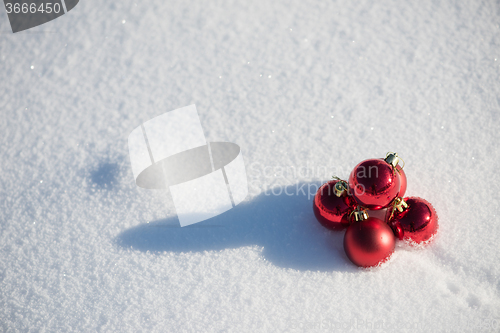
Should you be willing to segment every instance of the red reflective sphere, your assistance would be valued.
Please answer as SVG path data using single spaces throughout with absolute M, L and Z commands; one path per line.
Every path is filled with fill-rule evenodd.
M 352 197 L 346 196 L 337 197 L 334 192 L 334 186 L 340 180 L 332 180 L 322 185 L 318 190 L 313 201 L 313 211 L 318 221 L 325 227 L 332 230 L 341 230 L 348 226 L 347 216 L 352 210 L 355 207 L 356 203 Z
M 393 231 L 388 225 L 378 218 L 370 217 L 366 220 L 352 223 L 348 228 L 344 236 L 344 249 L 346 254 L 351 261 L 358 266 L 365 267 L 375 266 L 380 263 L 386 261 L 394 251 L 395 245 L 395 239 Z
M 400 179 L 400 190 L 398 196 L 400 197 L 404 197 L 405 192 L 406 194 L 407 184 L 407 180 L 406 175 L 404 171 L 398 163 L 397 167 L 396 167 L 399 172 L 396 172 L 398 175 Z
M 392 166 L 382 159 L 368 159 L 358 164 L 351 173 L 349 179 L 349 185 L 351 192 L 359 203 L 369 209 L 375 210 L 385 208 L 399 194 L 401 182 L 400 178 Z
M 438 231 L 438 217 L 436 212 L 432 205 L 424 199 L 416 197 L 409 197 L 404 199 L 408 206 L 402 213 L 396 210 L 390 224 L 394 226 L 399 225 L 403 230 L 403 239 L 413 241 L 417 243 L 421 243 L 430 239 Z
M 404 236 L 404 231 L 399 222 L 397 222 L 392 225 L 393 232 L 394 230 L 395 237 L 399 239 L 399 240 L 403 240 Z

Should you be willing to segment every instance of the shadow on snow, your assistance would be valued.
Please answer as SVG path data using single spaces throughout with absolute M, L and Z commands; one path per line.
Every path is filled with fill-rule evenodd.
M 312 207 L 313 195 L 307 196 L 309 186 L 314 194 L 320 183 L 300 183 L 288 186 L 279 194 L 263 193 L 251 200 L 243 202 L 234 208 L 220 215 L 196 224 L 181 228 L 176 216 L 141 224 L 125 231 L 116 237 L 116 241 L 120 246 L 141 251 L 148 251 L 160 254 L 164 251 L 180 253 L 185 252 L 193 252 L 214 251 L 245 246 L 258 245 L 263 247 L 263 257 L 276 266 L 300 270 L 325 271 L 355 271 L 356 269 L 348 260 L 343 249 L 343 239 L 344 231 L 338 232 L 327 230 L 320 225 L 315 218 Z

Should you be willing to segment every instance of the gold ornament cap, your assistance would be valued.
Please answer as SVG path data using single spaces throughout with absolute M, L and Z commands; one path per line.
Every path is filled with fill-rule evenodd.
M 396 168 L 399 162 L 399 157 L 397 153 L 394 153 L 390 152 L 388 153 L 387 154 L 385 160 L 387 163 L 391 165 L 395 168 Z
M 399 197 L 397 197 L 394 202 L 394 207 L 395 211 L 396 209 L 400 212 L 403 212 L 407 207 L 408 209 L 408 204 L 405 202 L 403 198 Z
M 390 215 L 388 219 L 390 222 L 394 216 L 394 214 L 396 210 L 400 212 L 402 212 L 409 207 L 402 197 L 396 197 L 390 205 Z
M 348 194 L 348 189 L 347 184 L 345 181 L 341 180 L 335 184 L 334 189 L 334 194 L 338 197 Z
M 358 222 L 359 221 L 363 221 L 369 218 L 369 216 L 365 208 L 359 206 L 351 213 L 354 221 Z

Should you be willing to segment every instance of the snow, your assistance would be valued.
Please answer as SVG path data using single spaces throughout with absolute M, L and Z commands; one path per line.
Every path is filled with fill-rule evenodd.
M 498 331 L 500 326 L 499 177 L 500 51 L 500 6 L 492 1 L 349 2 L 305 1 L 301 2 L 221 0 L 206 2 L 189 1 L 104 2 L 82 0 L 70 13 L 41 26 L 13 35 L 5 11 L 0 8 L 0 134 L 0 331 L 116 331 L 120 332 L 185 331 L 273 332 L 278 331 L 471 331 Z M 241 146 L 249 182 L 249 197 L 236 208 L 204 222 L 181 228 L 169 193 L 142 189 L 135 186 L 128 154 L 127 137 L 134 128 L 159 114 L 195 103 L 208 141 L 231 141 Z M 361 269 L 350 263 L 342 249 L 343 232 L 330 232 L 315 221 L 311 200 L 316 188 L 334 175 L 345 179 L 356 164 L 364 159 L 383 156 L 394 150 L 406 161 L 407 195 L 426 198 L 438 211 L 440 231 L 433 243 L 422 249 L 400 244 L 390 262 L 373 269 Z

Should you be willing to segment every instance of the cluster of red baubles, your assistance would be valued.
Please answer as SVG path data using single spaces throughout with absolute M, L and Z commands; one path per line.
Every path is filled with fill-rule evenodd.
M 348 258 L 356 265 L 364 267 L 375 266 L 387 260 L 394 253 L 396 239 L 405 240 L 412 244 L 424 244 L 431 240 L 438 230 L 438 218 L 436 212 L 431 204 L 425 200 L 417 197 L 404 197 L 407 185 L 406 175 L 399 164 L 399 156 L 395 153 L 388 153 L 385 159 L 368 159 L 358 164 L 350 174 L 348 182 L 337 178 L 326 183 L 320 187 L 314 199 L 313 208 L 316 217 L 323 226 L 332 230 L 340 230 L 347 228 L 344 237 L 344 249 Z M 383 218 L 369 217 L 369 212 Z

